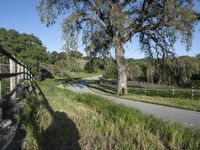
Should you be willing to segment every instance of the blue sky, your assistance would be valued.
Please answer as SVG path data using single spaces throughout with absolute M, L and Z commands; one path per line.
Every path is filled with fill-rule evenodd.
M 21 33 L 24 33 L 33 34 L 39 37 L 47 48 L 48 51 L 61 51 L 64 43 L 62 39 L 62 37 L 61 22 L 63 18 L 58 18 L 57 23 L 52 26 L 47 28 L 45 25 L 40 22 L 40 19 L 36 11 L 37 0 L 1 0 L 0 5 L 0 27 L 2 27 L 8 29 L 14 29 Z M 193 56 L 199 53 L 200 53 L 200 43 L 199 45 L 200 37 L 200 23 L 199 23 L 196 28 L 193 39 L 193 44 L 192 49 L 188 52 L 186 52 L 184 45 L 179 42 L 176 43 L 175 47 L 177 55 L 188 55 Z M 125 45 L 126 55 L 126 57 L 136 58 L 140 58 L 144 57 L 144 55 L 139 49 L 139 45 L 136 38 L 134 38 L 132 43 L 129 43 Z M 78 46 L 82 53 L 84 51 L 82 47 L 82 46 Z M 200 9 L 200 6 L 196 6 L 199 7 Z

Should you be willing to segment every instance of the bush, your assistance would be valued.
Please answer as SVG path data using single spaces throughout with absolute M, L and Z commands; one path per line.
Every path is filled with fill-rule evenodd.
M 87 62 L 84 68 L 88 73 L 90 73 L 95 72 L 95 67 L 93 63 L 91 62 Z

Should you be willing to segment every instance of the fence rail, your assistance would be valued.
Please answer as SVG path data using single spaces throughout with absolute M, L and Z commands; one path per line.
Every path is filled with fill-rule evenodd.
M 23 81 L 27 81 L 27 83 L 31 81 L 35 80 L 35 79 L 32 73 L 28 67 L 29 66 L 27 66 L 21 62 L 17 60 L 14 56 L 9 53 L 0 46 L 0 54 L 1 54 L 0 58 L 1 60 L 1 56 L 4 56 L 4 58 L 9 59 L 9 64 L 8 64 L 3 63 L 2 65 L 0 60 L 0 121 L 2 120 L 2 107 L 3 101 L 6 101 L 12 99 L 16 99 L 16 92 L 19 87 L 26 82 Z M 8 78 L 10 79 L 9 83 L 10 87 L 10 90 L 5 92 L 7 93 L 3 95 L 2 94 L 2 79 L 5 79 Z M 9 69 L 9 73 L 5 72 L 2 72 L 2 67 L 8 67 Z
M 0 79 L 13 77 L 23 74 L 25 74 L 25 72 L 21 72 L 19 73 L 0 73 Z
M 144 94 L 149 96 L 153 96 L 170 97 L 174 98 L 176 97 L 183 98 L 200 99 L 200 90 L 198 89 L 194 89 L 193 87 L 185 89 L 176 87 L 174 86 L 167 87 L 167 86 L 162 87 L 161 85 L 155 85 L 151 86 L 148 84 L 145 85 L 144 83 L 140 84 L 136 84 L 136 82 L 128 82 L 128 90 L 130 94 Z M 114 80 L 109 80 L 104 78 L 100 78 L 100 86 L 105 87 L 106 87 L 111 90 L 116 91 L 116 81 Z

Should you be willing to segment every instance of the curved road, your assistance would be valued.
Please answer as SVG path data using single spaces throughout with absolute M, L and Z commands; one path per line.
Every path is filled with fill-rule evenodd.
M 151 115 L 152 115 L 165 121 L 170 121 L 178 123 L 183 125 L 187 127 L 192 127 L 197 129 L 200 130 L 200 112 L 193 111 L 176 108 L 158 105 L 142 102 L 130 100 L 125 99 L 112 96 L 105 95 L 93 92 L 87 86 L 91 81 L 92 80 L 96 79 L 100 76 L 96 76 L 94 77 L 86 78 L 82 80 L 80 80 L 76 83 L 73 84 L 68 87 L 69 90 L 80 93 L 92 93 L 100 96 L 108 100 L 117 104 L 121 104 L 126 105 L 126 106 L 135 108 L 146 114 Z

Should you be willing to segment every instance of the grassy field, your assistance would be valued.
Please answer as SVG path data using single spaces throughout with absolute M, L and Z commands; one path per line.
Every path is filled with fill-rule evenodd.
M 124 95 L 118 96 L 120 97 L 132 100 L 142 101 L 145 102 L 152 103 L 156 104 L 169 106 L 174 107 L 186 109 L 198 111 L 200 111 L 200 101 L 199 99 L 183 98 L 178 98 L 180 97 L 174 98 L 168 97 L 152 96 L 148 96 L 144 94 L 143 95 L 139 94 L 135 94 L 131 93 L 127 95 L 122 96 Z M 95 83 L 91 83 L 89 86 L 94 90 L 97 92 L 100 92 L 104 94 L 110 94 L 114 96 L 116 96 L 116 94 L 115 90 L 111 88 L 101 87 L 99 84 Z
M 39 84 L 46 97 L 38 99 L 37 97 L 33 96 L 27 100 L 27 104 L 22 113 L 23 123 L 27 133 L 26 139 L 23 144 L 23 147 L 27 149 L 85 149 L 91 150 L 92 149 L 118 149 L 122 150 L 123 149 L 127 150 L 132 149 L 183 149 L 200 149 L 200 133 L 197 131 L 180 126 L 180 125 L 164 122 L 151 116 L 144 115 L 137 110 L 118 105 L 115 105 L 97 96 L 90 94 L 77 94 L 67 90 L 55 80 L 47 80 L 40 83 Z

